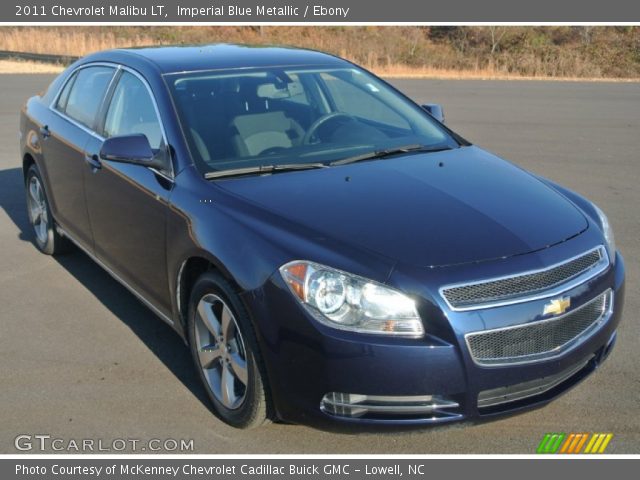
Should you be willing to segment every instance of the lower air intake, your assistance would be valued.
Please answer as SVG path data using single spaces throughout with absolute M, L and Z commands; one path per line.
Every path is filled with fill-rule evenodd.
M 554 375 L 544 377 L 530 381 L 508 386 L 483 391 L 478 394 L 478 408 L 482 409 L 515 402 L 536 396 L 541 395 L 554 388 L 571 378 L 586 367 L 593 357 L 591 357 L 580 362 Z
M 321 411 L 334 416 L 358 419 L 386 420 L 417 419 L 430 419 L 434 421 L 456 418 L 461 416 L 458 411 L 459 403 L 437 395 L 413 396 L 378 396 L 332 392 L 326 394 L 321 401 Z

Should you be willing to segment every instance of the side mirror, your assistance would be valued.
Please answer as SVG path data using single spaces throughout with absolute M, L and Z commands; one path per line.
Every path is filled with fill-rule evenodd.
M 441 105 L 437 104 L 422 104 L 422 108 L 430 114 L 430 115 L 441 123 L 445 123 L 445 117 L 443 109 Z
M 162 156 L 156 156 L 153 151 L 145 134 L 133 134 L 129 135 L 116 136 L 108 138 L 103 142 L 100 152 L 100 159 L 117 162 L 133 164 L 159 169 L 161 170 L 167 168 Z

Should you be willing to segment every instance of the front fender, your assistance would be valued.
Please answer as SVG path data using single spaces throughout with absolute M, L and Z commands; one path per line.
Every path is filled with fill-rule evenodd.
M 180 307 L 177 295 L 185 263 L 191 258 L 198 257 L 208 261 L 243 292 L 253 291 L 261 288 L 281 265 L 296 259 L 305 259 L 328 265 L 381 282 L 388 279 L 394 263 L 382 257 L 351 247 L 287 221 L 276 215 L 230 194 L 203 179 L 193 166 L 181 172 L 175 179 L 176 183 L 171 196 L 167 227 L 167 262 L 174 314 L 179 318 Z

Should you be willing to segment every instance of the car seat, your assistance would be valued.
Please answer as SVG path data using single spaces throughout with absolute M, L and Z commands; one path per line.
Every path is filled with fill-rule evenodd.
M 239 157 L 243 157 L 260 155 L 272 149 L 285 149 L 299 144 L 304 135 L 304 130 L 296 121 L 290 118 L 282 111 L 272 110 L 269 98 L 262 98 L 256 95 L 258 84 L 252 82 L 244 86 L 236 100 L 236 114 L 230 123 L 233 134 L 232 143 Z

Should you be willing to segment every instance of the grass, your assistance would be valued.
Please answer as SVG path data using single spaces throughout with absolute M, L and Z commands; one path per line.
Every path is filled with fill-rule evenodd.
M 144 35 L 122 36 L 111 30 L 104 30 L 99 27 L 95 28 L 95 33 L 85 30 L 85 27 L 65 27 L 59 28 L 37 27 L 20 28 L 6 27 L 0 27 L 0 49 L 10 51 L 60 55 L 83 56 L 98 51 L 107 49 L 128 47 L 138 45 L 151 45 L 159 43 L 152 38 Z
M 0 50 L 78 56 L 105 49 L 138 46 L 177 44 L 231 43 L 288 45 L 321 50 L 349 59 L 383 76 L 392 77 L 486 79 L 539 79 L 640 81 L 640 27 L 416 27 L 394 26 L 322 27 L 282 26 L 278 27 L 204 26 L 165 27 L 119 26 L 99 27 L 75 26 L 71 27 L 0 27 Z M 0 63 L 0 72 L 35 71 L 39 68 L 58 69 L 54 66 L 40 67 L 21 62 L 17 64 Z
M 463 70 L 451 69 L 440 69 L 424 67 L 411 67 L 404 65 L 392 65 L 372 69 L 380 77 L 391 78 L 441 79 L 452 80 L 512 80 L 545 81 L 588 82 L 640 82 L 640 78 L 621 78 L 561 76 L 552 77 L 539 75 L 537 76 L 517 74 L 490 69 Z
M 393 65 L 374 69 L 374 73 L 382 77 L 389 78 L 441 79 L 446 80 L 520 80 L 594 82 L 612 81 L 617 82 L 640 82 L 639 78 L 611 78 L 561 77 L 552 77 L 511 75 L 500 72 L 488 70 L 460 70 L 407 67 L 403 65 Z M 65 67 L 59 64 L 46 63 L 17 60 L 0 60 L 0 74 L 56 74 L 62 72 Z

